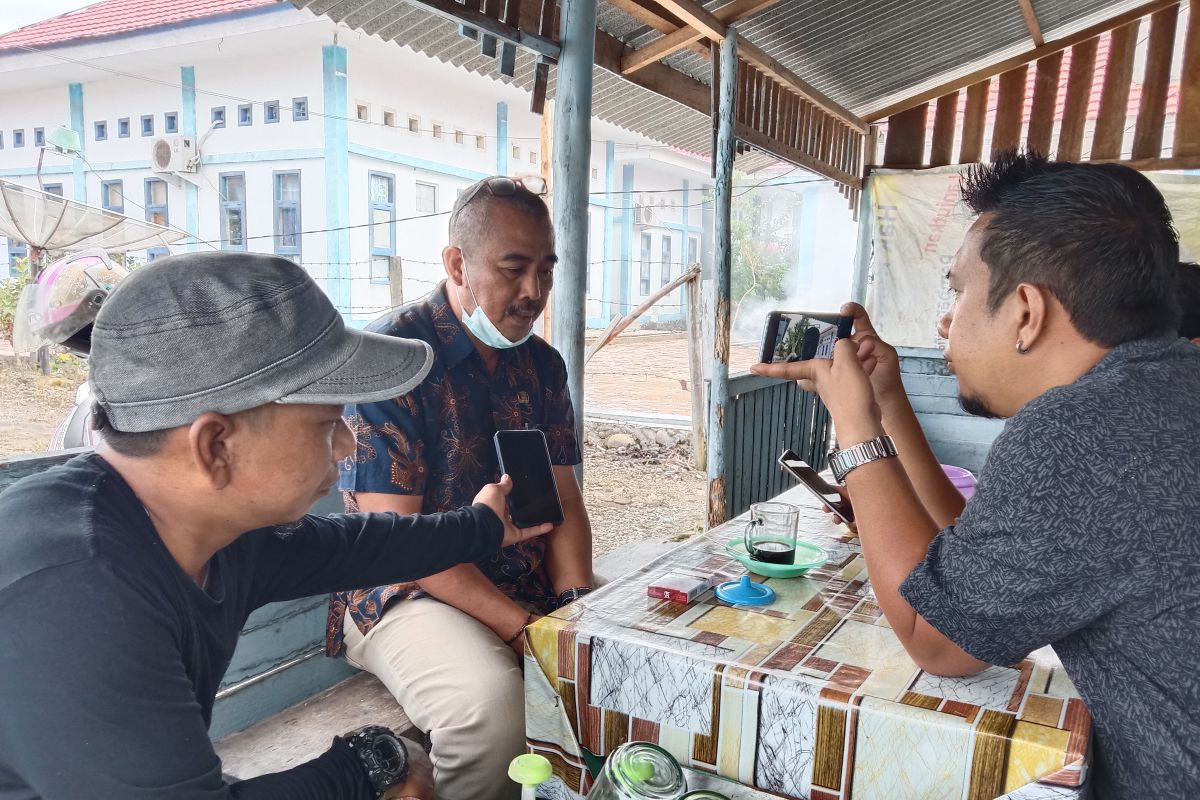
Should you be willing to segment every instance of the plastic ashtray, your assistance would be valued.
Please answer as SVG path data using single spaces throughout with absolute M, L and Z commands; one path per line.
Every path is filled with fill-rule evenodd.
M 745 605 L 754 606 L 771 604 L 775 599 L 776 595 L 773 589 L 763 584 L 753 582 L 748 575 L 743 575 L 738 579 L 725 582 L 719 585 L 715 591 L 716 597 L 725 602 L 737 605 Z
M 821 566 L 828 560 L 828 555 L 821 547 L 797 540 L 794 563 L 788 564 L 781 564 L 758 561 L 750 557 L 741 538 L 726 543 L 725 550 L 751 572 L 764 577 L 786 578 L 799 576 L 808 570 Z

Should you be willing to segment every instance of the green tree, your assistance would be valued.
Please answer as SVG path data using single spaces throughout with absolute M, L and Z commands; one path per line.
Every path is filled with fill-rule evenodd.
M 752 299 L 783 299 L 788 295 L 789 283 L 797 258 L 791 235 L 795 196 L 785 190 L 768 187 L 735 191 L 732 208 L 732 271 L 731 276 L 732 326 L 736 326 L 743 304 Z
M 11 342 L 17 306 L 23 289 L 30 279 L 29 259 L 17 259 L 12 277 L 0 279 L 0 338 Z

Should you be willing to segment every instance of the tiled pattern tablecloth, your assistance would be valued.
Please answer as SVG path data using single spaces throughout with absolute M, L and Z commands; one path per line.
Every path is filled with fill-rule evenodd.
M 800 578 L 767 580 L 779 597 L 773 605 L 757 608 L 731 606 L 706 593 L 688 606 L 647 598 L 644 587 L 664 571 L 681 570 L 725 580 L 745 574 L 743 566 L 725 553 L 724 544 L 743 535 L 743 518 L 699 536 L 660 559 L 536 623 L 529 631 L 525 670 L 527 733 L 530 750 L 551 758 L 556 775 L 551 796 L 580 797 L 591 785 L 588 770 L 624 741 L 658 742 L 688 768 L 727 777 L 778 796 L 819 800 L 939 798 L 1034 800 L 1077 797 L 1086 769 L 1091 718 L 1066 674 L 1049 647 L 1012 666 L 996 666 L 968 679 L 947 679 L 924 673 L 909 658 L 875 603 L 857 541 L 842 527 L 832 525 L 797 489 L 779 498 L 803 506 L 800 537 L 826 549 L 830 561 Z

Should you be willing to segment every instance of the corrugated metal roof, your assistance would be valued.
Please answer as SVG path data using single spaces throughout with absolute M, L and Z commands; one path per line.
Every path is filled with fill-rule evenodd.
M 737 25 L 740 32 L 794 73 L 855 113 L 863 114 L 989 62 L 1020 52 L 1032 46 L 1016 0 L 784 0 Z M 514 79 L 498 76 L 495 60 L 480 55 L 478 42 L 461 37 L 456 26 L 402 0 L 290 0 L 296 5 L 461 67 L 532 89 L 534 57 L 520 52 Z M 594 73 L 593 113 L 600 119 L 690 152 L 709 154 L 711 146 L 710 122 L 705 116 L 599 68 Z M 1033 0 L 1042 30 L 1048 38 L 1065 34 L 1140 5 L 1145 0 Z M 633 46 L 643 46 L 661 34 L 602 0 L 597 9 L 597 27 Z M 665 63 L 707 85 L 711 72 L 708 60 L 688 49 L 671 56 Z M 753 154 L 741 157 L 739 167 L 753 170 L 770 162 L 765 156 Z M 711 9 L 721 6 L 722 0 L 705 3 Z M 550 94 L 555 87 L 551 71 Z

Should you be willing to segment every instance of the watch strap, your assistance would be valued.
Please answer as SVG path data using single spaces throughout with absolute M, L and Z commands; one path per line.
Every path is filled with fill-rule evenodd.
M 853 470 L 868 463 L 885 458 L 894 457 L 898 455 L 894 442 L 890 436 L 884 435 L 834 452 L 830 455 L 829 463 L 835 479 L 840 483 L 844 483 L 845 477 Z

